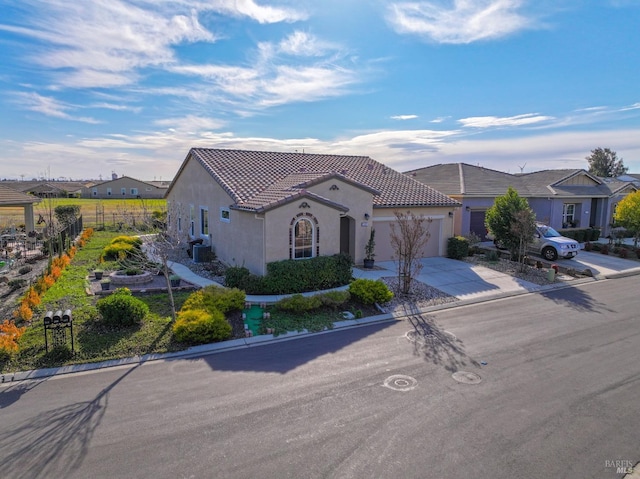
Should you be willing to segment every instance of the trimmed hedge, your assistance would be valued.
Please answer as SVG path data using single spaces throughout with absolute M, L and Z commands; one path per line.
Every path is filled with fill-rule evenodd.
M 588 241 L 597 241 L 600 236 L 601 230 L 597 228 L 586 228 L 582 229 L 562 229 L 557 231 L 563 236 L 574 239 L 581 243 Z
M 302 260 L 284 260 L 267 264 L 267 275 L 263 277 L 252 274 L 244 267 L 236 267 L 228 268 L 225 275 L 225 282 L 228 287 L 233 287 L 245 290 L 248 294 L 287 294 L 328 289 L 348 284 L 352 276 L 352 262 L 350 256 L 343 254 L 329 256 L 323 256 Z
M 461 236 L 456 236 L 448 239 L 447 248 L 447 256 L 450 258 L 459 260 L 468 256 L 469 256 L 469 239 Z
M 287 297 L 280 300 L 275 304 L 276 308 L 280 310 L 289 311 L 296 313 L 304 313 L 318 308 L 322 306 L 322 300 L 317 296 L 310 296 L 306 297 L 300 294 L 294 294 L 293 296 Z
M 220 311 L 224 314 L 234 310 L 242 310 L 244 306 L 246 297 L 244 292 L 236 288 L 224 288 L 212 285 L 203 288 L 191 294 L 182 305 L 181 311 L 192 310 L 204 310 L 208 312 Z

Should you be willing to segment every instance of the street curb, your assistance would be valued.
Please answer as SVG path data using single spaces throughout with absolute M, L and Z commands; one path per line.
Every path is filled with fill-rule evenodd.
M 569 283 L 542 285 L 532 291 L 517 291 L 497 294 L 493 296 L 455 301 L 420 309 L 413 313 L 386 313 L 359 319 L 344 320 L 334 323 L 333 328 L 317 332 L 310 332 L 306 330 L 298 332 L 288 332 L 282 335 L 275 336 L 271 334 L 237 339 L 216 343 L 194 346 L 182 351 L 164 353 L 150 354 L 100 362 L 24 371 L 0 374 L 0 385 L 26 380 L 41 379 L 61 375 L 98 370 L 108 368 L 133 365 L 159 360 L 186 359 L 210 354 L 214 354 L 291 340 L 355 328 L 368 325 L 394 321 L 400 321 L 407 317 L 461 307 L 518 296 L 541 293 L 568 288 L 575 285 L 598 281 L 598 278 L 589 277 L 574 280 Z M 606 276 L 607 280 L 640 274 L 640 268 Z

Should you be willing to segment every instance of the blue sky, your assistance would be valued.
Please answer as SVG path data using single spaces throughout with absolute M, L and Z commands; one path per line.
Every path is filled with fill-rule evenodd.
M 73 2 L 66 0 L 0 0 L 0 178 L 110 178 L 111 172 L 147 180 L 173 178 L 190 147 L 227 148 L 366 155 L 401 171 L 440 163 L 463 162 L 514 173 L 553 168 L 587 168 L 586 156 L 597 146 L 615 150 L 632 172 L 640 172 L 640 0 L 441 0 L 419 1 L 337 0 L 134 0 L 97 0 Z

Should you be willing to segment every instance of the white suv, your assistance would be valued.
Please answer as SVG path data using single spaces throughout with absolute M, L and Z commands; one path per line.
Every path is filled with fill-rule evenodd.
M 555 261 L 558 257 L 567 258 L 571 258 L 577 255 L 580 249 L 580 244 L 575 240 L 561 235 L 552 227 L 541 224 L 536 224 L 536 233 L 531 244 L 529 246 L 530 250 L 539 254 L 549 261 Z
M 536 225 L 536 232 L 531 242 L 528 246 L 529 251 L 539 254 L 547 260 L 554 261 L 559 257 L 566 258 L 571 258 L 577 255 L 580 249 L 580 245 L 577 241 L 559 234 L 556 230 L 549 226 L 538 223 Z M 488 232 L 486 237 L 492 241 L 500 250 L 504 247 L 495 239 L 494 235 Z

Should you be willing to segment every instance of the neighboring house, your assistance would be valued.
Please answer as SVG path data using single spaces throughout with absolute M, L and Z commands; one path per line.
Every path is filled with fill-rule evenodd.
M 406 172 L 407 175 L 433 187 L 462 203 L 462 207 L 456 214 L 454 230 L 456 234 L 465 235 L 472 232 L 485 240 L 486 230 L 484 223 L 486 210 L 493 205 L 495 198 L 505 194 L 509 186 L 515 188 L 519 195 L 526 198 L 536 215 L 537 220 L 551 226 L 556 229 L 597 227 L 601 229 L 603 237 L 608 235 L 616 204 L 627 194 L 636 189 L 632 182 L 598 178 L 581 169 L 569 169 L 547 170 L 524 174 L 511 174 L 462 163 L 436 165 Z
M 200 239 L 212 246 L 219 260 L 231 265 L 243 265 L 256 274 L 265 275 L 267 263 L 288 259 L 301 259 L 344 252 L 349 254 L 358 265 L 363 262 L 365 245 L 373 227 L 376 231 L 376 260 L 390 260 L 394 256 L 390 241 L 390 224 L 395 221 L 394 210 L 408 211 L 431 218 L 429 239 L 422 256 L 440 256 L 446 254 L 446 239 L 453 234 L 453 211 L 460 204 L 445 195 L 368 157 L 193 148 L 187 155 L 167 193 L 170 226 L 191 239 Z
M 148 182 L 135 179 L 127 176 L 117 177 L 112 178 L 114 179 L 99 183 L 87 188 L 83 192 L 83 197 L 102 199 L 159 199 L 164 197 L 168 189 L 170 182 Z
M 51 181 L 41 180 L 32 180 L 22 181 L 5 180 L 1 184 L 12 188 L 23 193 L 33 195 L 42 198 L 65 198 L 80 197 L 83 189 L 93 183 L 89 182 L 67 181 L 49 180 Z
M 33 204 L 39 202 L 39 199 L 33 196 L 24 194 L 10 187 L 0 184 L 0 208 L 7 207 L 21 207 L 24 209 L 25 231 L 30 232 L 35 230 Z

